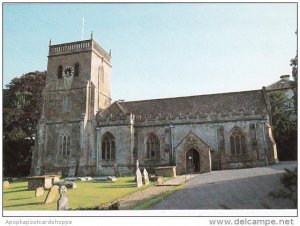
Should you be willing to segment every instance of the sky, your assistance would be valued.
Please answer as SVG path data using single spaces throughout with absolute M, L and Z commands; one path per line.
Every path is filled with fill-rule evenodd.
M 111 48 L 112 54 L 112 63 L 111 92 L 113 101 L 123 99 L 127 101 L 207 94 L 259 89 L 263 86 L 269 85 L 279 80 L 280 75 L 291 74 L 290 58 L 295 57 L 297 48 L 297 38 L 295 33 L 297 29 L 297 3 L 216 3 L 120 4 L 73 4 L 11 3 L 3 6 L 3 87 L 14 78 L 31 71 L 42 71 L 47 70 L 48 43 L 51 37 L 52 44 L 57 44 L 81 40 L 82 18 L 84 16 L 84 39 L 89 39 L 92 30 L 95 40 L 108 52 Z

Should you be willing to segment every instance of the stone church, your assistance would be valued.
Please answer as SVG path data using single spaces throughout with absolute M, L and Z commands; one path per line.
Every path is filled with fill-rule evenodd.
M 134 172 L 135 162 L 138 158 L 141 167 L 145 167 L 150 170 L 154 167 L 176 165 L 177 174 L 183 174 L 191 171 L 201 173 L 217 170 L 261 166 L 275 163 L 277 159 L 277 152 L 270 125 L 270 106 L 265 88 L 258 90 L 171 98 L 134 101 L 117 101 L 111 104 L 110 82 L 111 78 L 112 62 L 111 52 L 105 51 L 92 37 L 88 40 L 54 45 L 50 42 L 48 60 L 46 84 L 43 93 L 43 107 L 41 119 L 38 124 L 35 147 L 32 157 L 31 175 L 40 175 L 48 171 L 61 171 L 64 176 L 87 175 L 128 175 Z

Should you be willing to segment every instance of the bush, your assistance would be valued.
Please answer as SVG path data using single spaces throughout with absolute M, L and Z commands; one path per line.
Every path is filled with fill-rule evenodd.
M 275 198 L 279 198 L 288 199 L 292 201 L 294 205 L 295 208 L 297 208 L 297 168 L 296 166 L 294 170 L 285 169 L 285 173 L 284 174 L 280 179 L 281 183 L 283 184 L 285 189 L 280 189 L 277 191 L 270 192 L 270 196 L 271 196 Z

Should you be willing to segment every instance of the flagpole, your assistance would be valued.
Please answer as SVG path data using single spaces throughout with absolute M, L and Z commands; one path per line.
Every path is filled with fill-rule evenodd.
M 84 17 L 82 17 L 82 33 L 81 40 L 83 40 L 84 32 Z

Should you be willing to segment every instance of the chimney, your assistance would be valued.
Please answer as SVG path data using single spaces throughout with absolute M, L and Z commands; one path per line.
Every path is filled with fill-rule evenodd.
M 290 79 L 290 75 L 283 75 L 279 77 L 281 78 L 280 79 L 283 81 L 289 81 Z

